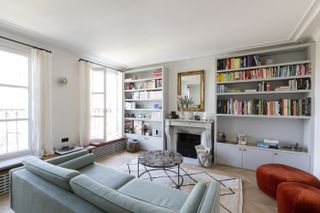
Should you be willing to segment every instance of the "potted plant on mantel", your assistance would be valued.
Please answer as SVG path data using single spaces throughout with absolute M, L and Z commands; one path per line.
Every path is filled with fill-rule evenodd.
M 181 119 L 185 119 L 185 109 L 190 108 L 188 107 L 194 103 L 192 99 L 193 98 L 191 98 L 187 96 L 177 96 L 177 101 L 178 109 L 180 110 L 181 114 Z

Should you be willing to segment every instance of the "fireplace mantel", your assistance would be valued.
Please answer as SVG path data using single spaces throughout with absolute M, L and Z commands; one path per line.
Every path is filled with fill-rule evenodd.
M 173 119 L 166 119 L 165 122 L 165 129 L 167 145 L 167 149 L 171 151 L 176 151 L 177 149 L 177 133 L 182 133 L 197 134 L 201 135 L 201 144 L 207 149 L 212 150 L 212 139 L 213 125 L 213 121 L 199 121 L 193 120 Z

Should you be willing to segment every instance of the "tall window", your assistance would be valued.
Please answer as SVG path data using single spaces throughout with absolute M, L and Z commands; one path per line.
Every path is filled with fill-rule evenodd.
M 0 47 L 0 158 L 4 158 L 10 155 L 14 155 L 20 152 L 21 153 L 30 149 L 29 141 L 29 113 L 30 106 L 29 95 L 30 54 L 2 47 Z
M 92 141 L 110 141 L 118 139 L 123 136 L 122 130 L 123 126 L 122 121 L 122 116 L 123 112 L 122 107 L 122 100 L 123 96 L 122 85 L 122 73 L 111 69 L 98 67 L 100 68 L 94 68 L 91 75 L 91 129 L 90 133 Z

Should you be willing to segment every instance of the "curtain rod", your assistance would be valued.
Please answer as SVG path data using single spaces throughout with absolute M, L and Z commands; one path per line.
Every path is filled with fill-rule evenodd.
M 95 62 L 81 58 L 80 57 L 79 62 L 82 61 L 97 65 L 103 67 L 112 69 L 118 71 L 123 72 L 125 71 L 119 68 L 114 67 L 107 65 Z
M 6 40 L 17 43 L 23 45 L 37 49 L 45 51 L 49 53 L 53 53 L 51 51 L 46 49 L 35 46 L 22 42 L 9 38 L 2 36 L 0 36 L 0 38 Z

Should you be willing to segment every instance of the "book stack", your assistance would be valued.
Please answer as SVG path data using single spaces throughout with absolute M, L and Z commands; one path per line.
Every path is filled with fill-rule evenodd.
M 311 99 L 309 96 L 308 98 L 294 99 L 285 99 L 285 98 L 278 100 L 263 100 L 259 99 L 245 100 L 235 100 L 231 98 L 226 100 L 217 100 L 217 112 L 220 114 L 246 115 L 257 115 L 280 116 L 311 116 Z
M 219 59 L 217 62 L 217 69 L 219 70 L 236 69 L 248 67 L 257 66 L 261 65 L 260 59 L 259 55 L 248 55 L 250 56 L 238 57 L 222 59 Z
M 279 141 L 277 140 L 265 139 L 261 141 L 258 141 L 256 144 L 257 147 L 267 148 L 271 148 L 278 149 L 279 145 Z
M 161 77 L 162 75 L 162 70 L 161 69 L 159 70 L 154 71 L 152 75 L 154 76 L 152 77 Z
M 302 76 L 311 75 L 311 68 L 310 63 L 305 63 L 307 64 L 301 64 L 282 66 L 278 67 L 278 66 L 274 67 L 258 68 L 259 69 L 246 70 L 234 72 L 223 72 L 217 73 L 217 81 L 219 82 L 223 82 L 239 80 L 261 79 L 264 79 L 281 77 Z

